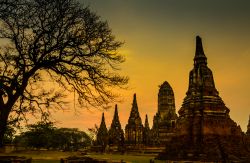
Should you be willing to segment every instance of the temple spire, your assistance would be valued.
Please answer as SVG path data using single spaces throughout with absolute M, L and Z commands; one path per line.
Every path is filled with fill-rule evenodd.
M 112 119 L 116 119 L 114 120 L 119 119 L 118 115 L 118 112 L 117 103 L 115 106 L 114 118 Z
M 138 107 L 137 103 L 136 94 L 134 94 L 132 107 L 134 107 L 132 108 L 137 110 L 135 111 L 138 111 Z
M 194 65 L 197 66 L 195 65 L 200 65 L 202 64 L 207 65 L 207 59 L 204 52 L 203 48 L 202 41 L 201 37 L 197 36 L 196 39 L 196 50 L 194 60 Z
M 102 118 L 101 123 L 99 129 L 100 131 L 100 129 L 103 130 L 106 134 L 107 130 L 107 129 L 105 121 L 104 113 L 102 113 Z
M 102 115 L 101 126 L 103 123 L 106 127 L 104 114 L 103 112 Z
M 97 144 L 101 146 L 102 146 L 102 149 L 103 151 L 108 143 L 108 135 L 107 126 L 106 128 L 104 113 L 102 113 L 102 118 L 100 126 L 98 130 L 97 137 Z
M 132 109 L 131 107 L 130 117 L 129 115 L 128 123 L 125 128 L 125 139 L 128 144 L 138 144 L 142 143 L 142 139 L 143 133 L 142 135 L 143 129 L 143 127 L 141 119 L 139 112 L 139 111 L 136 99 L 136 94 L 134 94 L 133 98 Z
M 144 127 L 149 129 L 149 125 L 147 113 L 146 115 Z
M 130 114 L 130 118 L 134 119 L 135 118 L 140 117 L 137 103 L 136 94 L 134 94 L 133 99 L 132 108 Z
M 118 110 L 117 103 L 115 106 L 115 110 L 113 118 L 111 125 L 111 129 L 114 128 L 114 129 L 118 128 L 121 129 L 121 125 L 119 119 Z
M 149 145 L 151 142 L 151 137 L 149 125 L 148 121 L 148 117 L 146 113 L 146 115 L 145 122 L 143 132 L 143 141 L 145 145 Z
M 109 143 L 112 145 L 123 145 L 124 143 L 124 134 L 119 120 L 118 109 L 117 105 L 115 105 L 115 109 L 114 116 L 112 121 L 111 126 L 109 130 Z

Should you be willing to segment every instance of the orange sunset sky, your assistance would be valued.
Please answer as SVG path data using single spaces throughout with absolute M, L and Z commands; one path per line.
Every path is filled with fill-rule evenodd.
M 237 1 L 231 0 L 211 0 L 207 1 L 195 0 L 86 0 L 81 0 L 85 5 L 89 5 L 92 11 L 96 12 L 103 20 L 107 20 L 114 34 L 118 40 L 126 42 L 120 51 L 126 58 L 126 62 L 121 67 L 120 73 L 129 76 L 129 89 L 119 91 L 124 102 L 118 103 L 120 121 L 124 130 L 130 113 L 133 95 L 135 92 L 137 95 L 137 99 L 140 115 L 144 124 L 145 116 L 148 113 L 149 123 L 152 126 L 153 117 L 157 110 L 157 97 L 160 84 L 167 80 L 172 87 L 175 95 L 176 112 L 180 109 L 188 87 L 188 82 L 189 72 L 193 66 L 193 61 L 195 50 L 195 39 L 196 35 L 200 35 L 202 39 L 205 53 L 208 59 L 208 66 L 213 72 L 216 87 L 226 105 L 230 110 L 230 115 L 232 119 L 240 125 L 243 131 L 246 131 L 250 110 L 250 1 L 246 0 Z M 81 108 L 76 104 L 76 112 L 73 108 L 73 99 L 68 106 L 72 111 L 58 111 L 53 114 L 53 119 L 57 121 L 57 126 L 66 127 L 79 128 L 86 131 L 95 124 L 99 125 L 103 110 L 99 109 L 89 109 Z M 111 108 L 105 112 L 106 122 L 108 129 L 112 120 L 115 104 L 111 104 Z

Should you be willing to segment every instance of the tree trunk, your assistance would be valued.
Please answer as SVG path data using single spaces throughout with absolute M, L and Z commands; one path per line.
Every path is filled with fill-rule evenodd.
M 4 139 L 5 132 L 7 128 L 7 124 L 8 118 L 10 111 L 10 109 L 8 108 L 4 108 L 0 106 L 0 148 L 3 147 L 4 143 L 3 141 Z
M 11 112 L 12 108 L 20 96 L 21 95 L 23 94 L 25 88 L 26 88 L 28 81 L 28 80 L 31 75 L 29 76 L 26 75 L 23 80 L 22 85 L 19 89 L 17 89 L 15 94 L 13 94 L 11 93 L 15 90 L 8 90 L 8 100 L 4 105 L 3 98 L 0 98 L 0 148 L 3 147 L 4 143 L 4 136 L 7 128 L 7 124 L 10 112 Z

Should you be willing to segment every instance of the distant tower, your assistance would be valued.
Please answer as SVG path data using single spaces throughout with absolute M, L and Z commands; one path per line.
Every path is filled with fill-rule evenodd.
M 177 116 L 175 108 L 175 102 L 174 93 L 172 89 L 172 88 L 166 80 L 160 87 L 158 95 L 158 111 L 161 120 L 176 120 Z
M 128 144 L 134 145 L 138 145 L 142 144 L 143 140 L 143 127 L 140 115 L 139 114 L 137 102 L 136 98 L 136 94 L 134 94 L 133 102 L 132 107 L 130 114 L 130 116 L 128 120 L 128 123 L 125 128 L 125 142 Z
M 108 143 L 108 132 L 106 127 L 104 113 L 102 113 L 102 118 L 100 126 L 98 130 L 97 137 L 97 145 L 98 145 L 102 146 L 102 150 L 104 150 Z
M 176 123 L 177 116 L 175 108 L 175 102 L 174 93 L 171 87 L 167 81 L 165 81 L 160 87 L 158 95 L 158 111 L 154 117 L 152 131 L 153 141 L 155 145 L 160 144 L 164 145 L 164 142 L 169 141 L 171 137 L 173 134 L 175 126 L 175 121 Z
M 111 125 L 109 132 L 109 144 L 112 145 L 122 146 L 124 143 L 124 133 L 121 127 L 120 120 L 119 122 L 118 109 L 116 104 L 115 106 L 115 110 L 113 119 Z
M 144 128 L 143 133 L 143 141 L 144 145 L 150 145 L 151 141 L 150 143 L 151 139 L 151 134 L 149 125 L 148 121 L 148 117 L 146 113 Z

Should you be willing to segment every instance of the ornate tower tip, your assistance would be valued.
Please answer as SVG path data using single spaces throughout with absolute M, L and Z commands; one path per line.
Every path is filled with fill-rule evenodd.
M 136 99 L 136 93 L 134 93 L 133 100 L 135 103 Z
M 116 103 L 115 108 L 115 115 L 118 111 L 118 107 Z
M 204 49 L 203 48 L 202 43 L 202 39 L 198 34 L 196 37 L 196 47 Z
M 102 118 L 101 123 L 104 123 L 102 122 L 106 123 L 105 122 L 104 111 L 102 114 Z
M 137 101 L 136 96 L 136 95 L 135 93 L 133 97 L 132 110 L 134 110 L 134 109 L 138 111 Z
M 165 80 L 161 86 L 164 87 L 162 86 L 166 86 L 170 87 L 170 84 L 166 81 Z
M 202 40 L 200 36 L 196 36 L 196 56 L 200 56 L 204 55 L 203 45 L 202 44 Z
M 146 113 L 145 120 L 145 124 L 144 124 L 146 128 L 150 128 L 149 127 L 148 117 Z
M 136 104 L 137 105 L 136 92 L 133 97 L 133 104 Z
M 195 55 L 194 59 L 195 65 L 198 64 L 207 64 L 207 59 L 204 52 L 202 42 L 202 40 L 200 36 L 196 36 L 196 48 Z
M 200 39 L 201 41 L 201 38 L 198 34 L 196 37 L 196 40 Z

